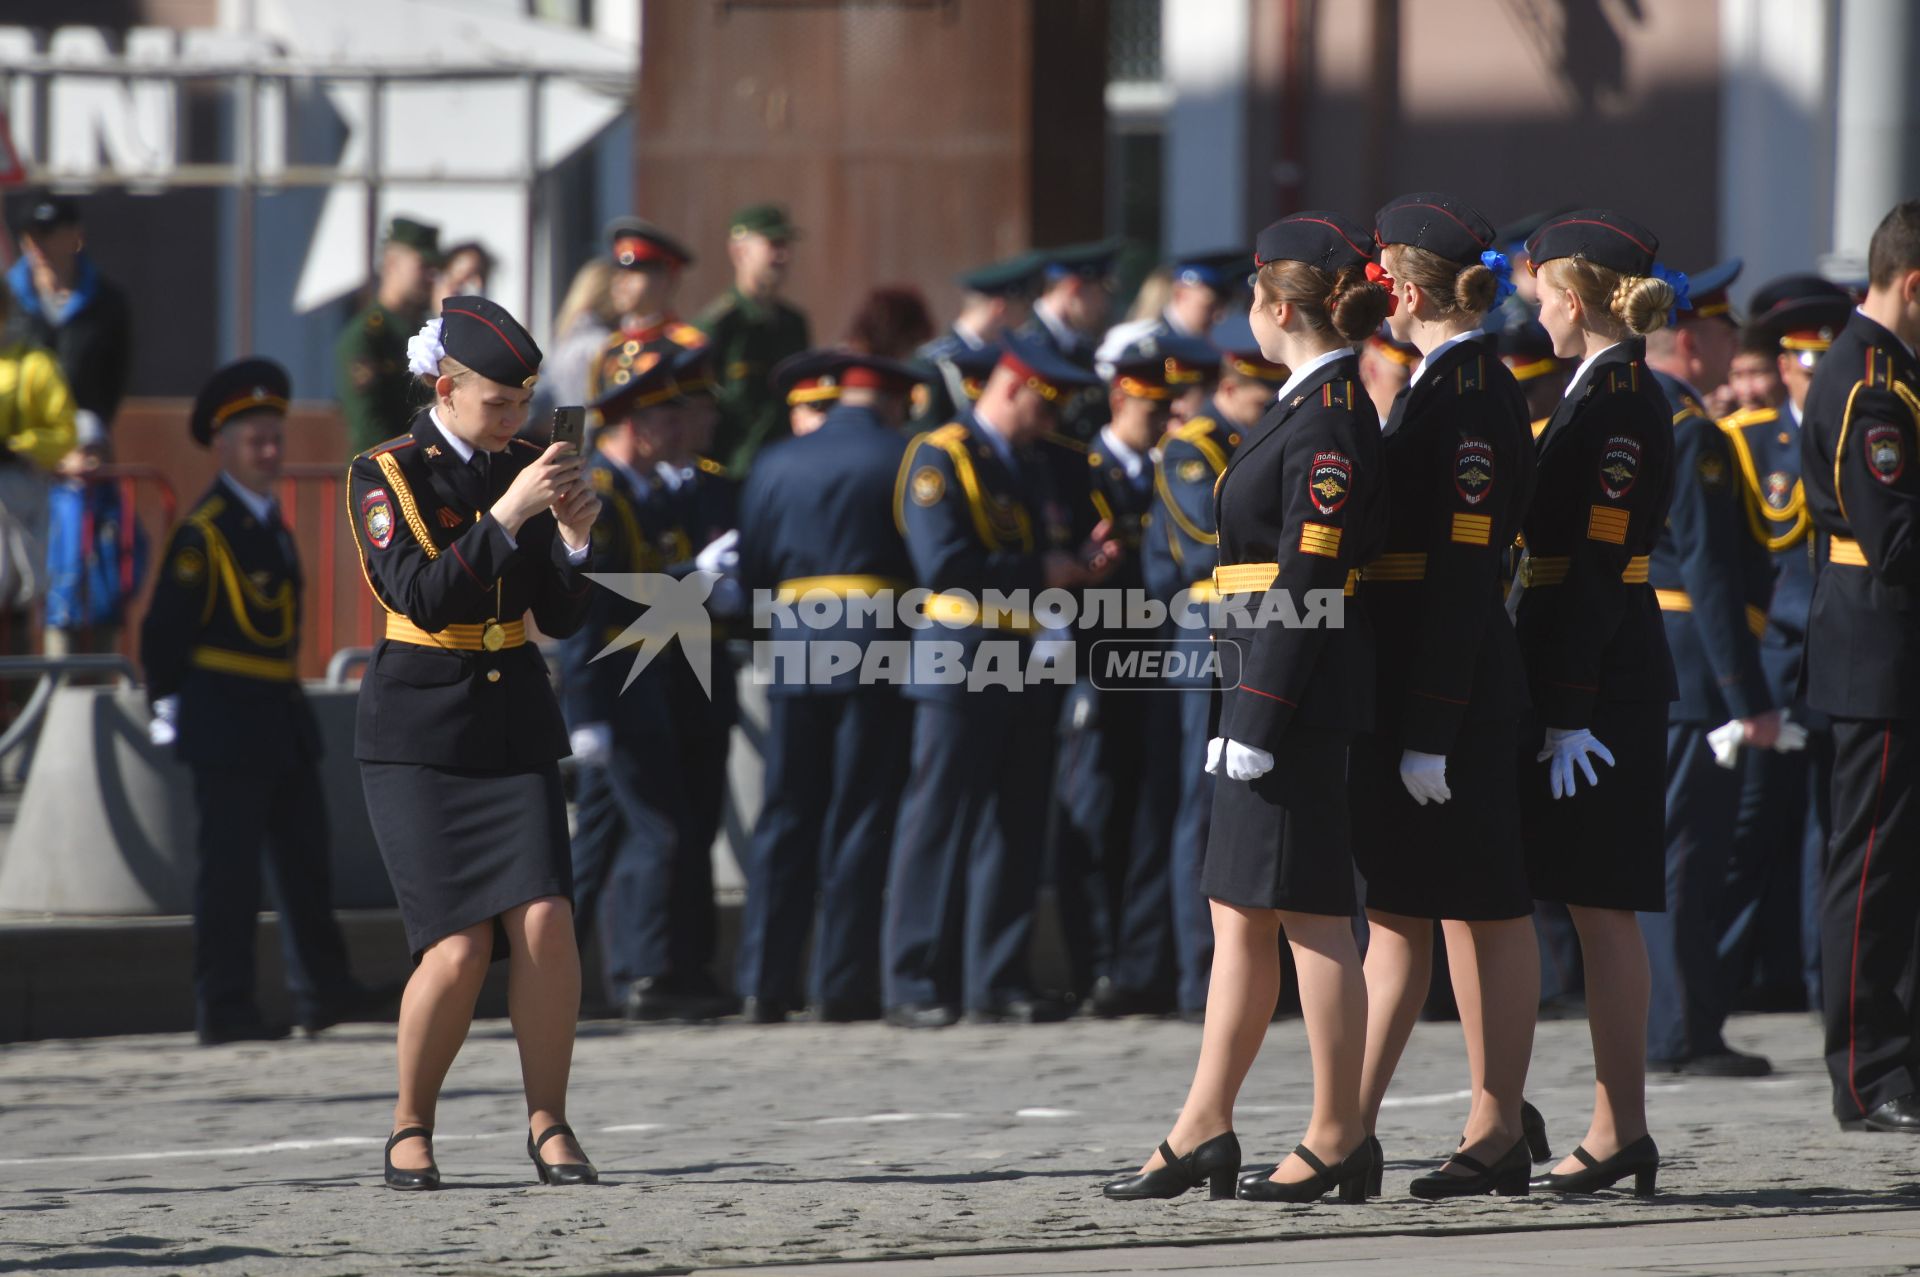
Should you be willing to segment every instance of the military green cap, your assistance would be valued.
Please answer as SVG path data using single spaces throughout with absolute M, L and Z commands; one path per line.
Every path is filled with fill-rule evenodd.
M 730 221 L 730 235 L 759 234 L 777 242 L 796 238 L 798 233 L 783 206 L 775 203 L 759 203 L 740 208 Z
M 438 227 L 409 218 L 396 216 L 391 220 L 388 231 L 387 242 L 414 248 L 431 264 L 437 264 L 441 259 Z
M 1023 294 L 1035 291 L 1043 264 L 1038 255 L 1030 252 L 968 270 L 956 277 L 956 283 L 968 291 L 994 296 Z

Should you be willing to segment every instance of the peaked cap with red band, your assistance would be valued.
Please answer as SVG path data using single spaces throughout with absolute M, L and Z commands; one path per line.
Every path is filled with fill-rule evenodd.
M 283 366 L 269 358 L 252 357 L 229 364 L 214 372 L 197 395 L 190 419 L 190 434 L 202 447 L 210 446 L 213 436 L 224 426 L 235 420 L 255 413 L 268 412 L 283 417 L 287 412 L 291 394 L 290 376 Z
M 1528 239 L 1526 247 L 1529 258 L 1537 266 L 1551 260 L 1575 256 L 1626 275 L 1646 276 L 1652 274 L 1660 242 L 1652 232 L 1615 211 L 1603 209 L 1578 209 L 1549 219 Z
M 1463 202 L 1441 193 L 1423 192 L 1401 196 L 1382 207 L 1376 215 L 1374 238 L 1378 245 L 1398 244 L 1422 248 L 1458 265 L 1472 265 L 1481 262 L 1481 254 L 1493 247 L 1495 231 L 1480 213 Z
M 1343 270 L 1364 267 L 1371 259 L 1372 235 L 1365 226 L 1338 212 L 1311 210 L 1292 214 L 1271 224 L 1259 233 L 1255 247 L 1255 266 L 1264 266 L 1274 261 L 1288 260 L 1301 262 L 1336 276 Z
M 530 388 L 535 384 L 543 357 L 541 350 L 519 322 L 497 303 L 480 296 L 450 296 L 443 304 L 441 341 L 445 354 L 490 380 L 506 385 Z
M 686 267 L 693 263 L 694 257 L 683 245 L 659 227 L 643 219 L 632 217 L 621 217 L 608 224 L 606 233 L 613 263 L 617 268 L 638 270 L 658 266 Z

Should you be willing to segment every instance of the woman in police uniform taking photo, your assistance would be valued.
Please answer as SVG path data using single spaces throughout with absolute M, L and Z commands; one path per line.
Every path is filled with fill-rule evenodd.
M 515 318 L 484 297 L 453 297 L 409 345 L 410 370 L 431 390 L 432 404 L 414 416 L 408 432 L 358 456 L 350 466 L 350 514 L 364 574 L 386 618 L 359 696 L 355 748 L 373 828 L 393 884 L 416 968 L 403 997 L 398 1026 L 399 1087 L 384 1183 L 397 1190 L 439 1187 L 431 1140 L 438 1091 L 470 1027 L 477 996 L 492 961 L 509 960 L 509 1011 L 520 1054 L 530 1128 L 527 1149 L 542 1183 L 592 1183 L 597 1177 L 566 1123 L 565 1104 L 581 984 L 572 916 L 569 838 L 557 760 L 568 753 L 567 734 L 541 657 L 526 635 L 528 615 L 550 638 L 568 637 L 584 620 L 590 585 L 581 574 L 599 504 L 571 444 L 538 445 L 516 438 L 537 381 L 541 352 Z
M 1378 416 L 1360 386 L 1352 343 L 1377 329 L 1390 303 L 1369 255 L 1370 231 L 1337 213 L 1302 212 L 1276 222 L 1258 236 L 1251 328 L 1265 358 L 1294 370 L 1265 417 L 1246 434 L 1214 490 L 1221 566 L 1213 574 L 1217 591 L 1247 604 L 1245 618 L 1227 615 L 1215 636 L 1222 654 L 1218 718 L 1208 746 L 1207 769 L 1219 775 L 1200 886 L 1210 903 L 1215 945 L 1200 1058 L 1186 1103 L 1171 1133 L 1138 1174 L 1105 1186 L 1110 1199 L 1167 1198 L 1207 1184 L 1216 1198 L 1306 1204 L 1337 1188 L 1343 1201 L 1364 1201 L 1379 1173 L 1361 1115 L 1360 1082 L 1367 1016 L 1366 988 L 1350 922 L 1356 905 L 1345 786 L 1348 741 L 1368 720 L 1373 693 L 1371 635 L 1363 610 L 1346 606 L 1342 625 L 1305 619 L 1313 604 L 1350 593 L 1354 570 L 1380 552 L 1388 524 Z M 1297 967 L 1314 1077 L 1314 1106 L 1303 1142 L 1280 1165 L 1237 1179 L 1241 1150 L 1232 1129 L 1233 1107 L 1275 1011 L 1281 976 L 1278 947 L 1283 928 Z M 1269 610 L 1289 597 L 1304 624 L 1289 624 Z

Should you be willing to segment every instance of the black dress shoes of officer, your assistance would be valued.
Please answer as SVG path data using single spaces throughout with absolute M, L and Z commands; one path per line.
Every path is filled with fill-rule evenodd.
M 1110 1200 L 1173 1199 L 1203 1185 L 1209 1186 L 1211 1200 L 1231 1200 L 1235 1195 L 1235 1177 L 1240 1167 L 1241 1149 L 1235 1133 L 1229 1132 L 1205 1141 L 1185 1156 L 1177 1155 L 1169 1144 L 1163 1142 L 1157 1150 L 1165 1165 L 1153 1170 L 1115 1180 L 1103 1186 L 1103 1195 Z
M 862 999 L 826 999 L 815 1005 L 811 1011 L 811 1018 L 818 1023 L 850 1023 L 880 1020 L 884 1014 L 878 1001 Z
M 960 1019 L 958 1010 L 950 1005 L 935 1003 L 907 1003 L 886 1008 L 885 1021 L 893 1027 L 912 1029 L 938 1029 L 954 1025 Z
M 781 1000 L 748 995 L 743 1002 L 741 1015 L 746 1022 L 759 1025 L 781 1024 L 787 1021 L 792 1006 Z
M 1911 1134 L 1920 1135 L 1920 1096 L 1911 1094 L 1881 1103 L 1861 1118 L 1841 1121 L 1842 1130 Z
M 289 1037 L 291 1030 L 289 1026 L 255 1019 L 203 1024 L 197 1031 L 198 1043 L 203 1046 L 214 1046 L 235 1043 L 280 1041 Z
M 1719 1050 L 1695 1055 L 1680 1062 L 1677 1071 L 1687 1075 L 1728 1078 L 1747 1078 L 1767 1076 L 1772 1073 L 1770 1061 L 1763 1056 L 1738 1051 L 1722 1044 Z
M 1344 1159 L 1330 1166 L 1314 1154 L 1304 1144 L 1296 1147 L 1293 1154 L 1315 1171 L 1313 1175 L 1300 1181 L 1277 1182 L 1268 1177 L 1243 1177 L 1237 1183 L 1238 1198 L 1245 1201 L 1301 1204 L 1315 1201 L 1336 1188 L 1340 1201 L 1351 1204 L 1364 1202 L 1377 1175 L 1376 1142 L 1366 1138 Z
M 536 1168 L 538 1180 L 541 1184 L 553 1185 L 598 1184 L 598 1171 L 589 1163 L 548 1163 L 541 1158 L 540 1149 L 551 1139 L 561 1136 L 577 1140 L 571 1128 L 565 1124 L 557 1124 L 548 1128 L 537 1139 L 529 1132 L 527 1151 Z
M 1581 1146 L 1576 1146 L 1571 1155 L 1581 1163 L 1582 1169 L 1564 1174 L 1549 1173 L 1535 1176 L 1529 1182 L 1532 1190 L 1566 1193 L 1592 1193 L 1612 1186 L 1629 1175 L 1635 1179 L 1634 1195 L 1645 1197 L 1654 1195 L 1660 1160 L 1659 1151 L 1651 1135 L 1640 1138 L 1605 1160 L 1596 1159 Z
M 1464 1175 L 1446 1173 L 1444 1168 L 1415 1178 L 1408 1188 L 1413 1197 L 1431 1200 L 1453 1197 L 1494 1195 L 1505 1196 L 1528 1196 L 1532 1160 L 1527 1139 L 1523 1137 L 1512 1145 L 1509 1150 L 1490 1166 L 1463 1152 L 1454 1153 L 1449 1162 L 1470 1172 Z
M 624 1009 L 625 1019 L 637 1022 L 679 1021 L 701 1022 L 717 1019 L 739 1010 L 739 1000 L 724 991 L 708 975 L 695 976 L 667 975 L 637 979 L 629 988 Z
M 1027 1024 L 1054 1023 L 1066 1020 L 1072 1014 L 1072 1006 L 1067 1000 L 1031 994 L 1012 994 L 993 999 L 984 1005 L 968 1009 L 965 1018 L 969 1024 Z
M 432 1190 L 442 1187 L 438 1166 L 431 1159 L 431 1129 L 415 1126 L 403 1128 L 392 1133 L 386 1145 L 384 1163 L 384 1184 L 391 1189 L 407 1191 Z M 416 1137 L 427 1142 L 430 1164 L 424 1169 L 411 1169 L 395 1168 L 392 1159 L 392 1151 L 398 1144 Z

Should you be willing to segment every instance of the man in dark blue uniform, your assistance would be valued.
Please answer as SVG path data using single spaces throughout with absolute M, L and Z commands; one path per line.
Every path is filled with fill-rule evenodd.
M 1848 291 L 1817 276 L 1795 275 L 1769 282 L 1753 294 L 1746 350 L 1766 350 L 1786 397 L 1783 403 L 1749 406 L 1721 420 L 1741 482 L 1746 528 L 1771 559 L 1773 588 L 1759 653 L 1772 698 L 1809 732 L 1808 749 L 1799 752 L 1753 751 L 1743 762 L 1743 783 L 1721 923 L 1720 950 L 1723 986 L 1735 995 L 1751 986 L 1761 1008 L 1795 1009 L 1820 1003 L 1819 882 L 1826 837 L 1832 742 L 1823 719 L 1810 713 L 1797 690 L 1814 579 L 1807 544 L 1811 524 L 1801 480 L 1800 438 L 1804 407 L 1815 367 L 1849 317 L 1854 304 Z
M 1200 884 L 1215 778 L 1205 770 L 1213 649 L 1206 630 L 1206 608 L 1216 597 L 1211 574 L 1218 561 L 1213 488 L 1242 438 L 1269 409 L 1290 371 L 1250 349 L 1226 352 L 1215 396 L 1206 410 L 1173 429 L 1163 438 L 1155 478 L 1155 498 L 1142 539 L 1141 556 L 1145 589 L 1170 605 L 1171 666 L 1165 680 L 1177 692 L 1178 754 L 1162 762 L 1175 770 L 1177 791 L 1169 867 L 1177 974 L 1176 995 L 1180 1015 L 1196 1022 L 1204 1016 L 1213 945 L 1210 910 Z
M 894 624 L 898 599 L 912 587 L 913 568 L 893 514 L 894 488 L 908 440 L 900 431 L 917 372 L 895 361 L 849 352 L 825 351 L 797 357 L 787 372 L 798 380 L 831 380 L 839 397 L 818 429 L 761 453 L 742 493 L 739 579 L 770 623 L 759 676 L 768 681 L 769 723 L 763 750 L 765 796 L 746 861 L 747 893 L 735 977 L 749 1021 L 778 1023 L 809 998 L 817 1019 L 831 1023 L 880 1017 L 880 938 L 873 924 L 881 914 L 888 856 L 907 760 L 900 743 L 911 733 L 912 711 L 897 682 L 862 676 L 872 646 L 889 647 L 907 632 Z M 804 979 L 803 953 L 813 931 L 813 972 Z M 813 608 L 833 612 L 813 624 Z
M 1078 546 L 1033 443 L 1056 422 L 1057 405 L 1094 378 L 1041 343 L 1013 337 L 971 413 L 912 441 L 900 471 L 895 505 L 918 585 L 932 592 L 923 609 L 933 626 L 916 630 L 913 641 L 915 715 L 911 767 L 892 850 L 883 956 L 888 1021 L 907 1028 L 953 1024 L 961 1012 L 984 1022 L 1058 1019 L 1067 1008 L 1033 994 L 1026 971 L 1051 769 L 1053 717 L 1059 700 L 1024 686 L 1034 617 L 994 606 L 993 594 L 1082 586 L 1107 573 L 1120 552 L 1117 542 Z
M 141 657 L 156 715 L 156 739 L 177 736 L 175 751 L 192 775 L 199 825 L 194 905 L 196 1028 L 202 1044 L 286 1037 L 287 1028 L 263 1021 L 255 1001 L 255 921 L 261 902 L 262 852 L 279 914 L 288 983 L 302 1026 L 311 1031 L 374 1011 L 376 996 L 353 980 L 331 905 L 328 817 L 317 769 L 319 734 L 296 672 L 303 580 L 294 545 L 272 493 L 280 474 L 290 381 L 283 367 L 256 357 L 221 368 L 203 387 L 194 405 L 190 433 L 218 456 L 221 477 L 172 532 L 141 633 Z
M 1916 1000 L 1920 998 L 1920 940 L 1913 907 L 1920 894 L 1920 574 L 1920 361 L 1920 200 L 1900 203 L 1885 217 L 1870 241 L 1868 294 L 1819 364 L 1807 401 L 1802 434 L 1804 489 L 1815 527 L 1815 581 L 1805 660 L 1807 703 L 1833 719 L 1832 833 L 1823 896 L 1823 1006 L 1835 1112 L 1844 1128 L 1920 1134 L 1920 1049 L 1916 1049 Z
M 1158 315 L 1119 324 L 1109 329 L 1096 351 L 1095 368 L 1105 379 L 1112 380 L 1114 366 L 1120 354 L 1147 338 L 1162 339 L 1175 336 L 1206 341 L 1246 291 L 1246 281 L 1254 266 L 1250 255 L 1240 248 L 1179 255 L 1171 265 L 1171 295 L 1167 307 Z
M 699 962 L 674 943 L 680 908 L 711 909 L 708 851 L 682 844 L 687 790 L 676 720 L 669 710 L 669 662 L 681 659 L 676 652 L 663 653 L 630 679 L 632 656 L 627 650 L 608 651 L 644 609 L 614 589 L 596 588 L 591 592 L 587 622 L 561 646 L 562 704 L 580 771 L 573 847 L 576 930 L 583 947 L 599 926 L 609 999 L 633 1019 L 706 1019 L 730 1010 L 730 1004 L 702 981 Z M 661 573 L 692 555 L 654 467 L 677 451 L 678 389 L 670 362 L 655 360 L 637 374 L 612 351 L 603 356 L 605 392 L 592 406 L 600 419 L 587 471 L 602 504 L 593 539 L 590 569 L 597 574 Z M 707 900 L 693 897 L 703 883 L 709 888 Z
M 1115 286 L 1113 276 L 1122 241 L 1111 239 L 1036 251 L 1043 278 L 1042 292 L 1033 304 L 1031 321 L 1017 331 L 1022 337 L 1042 345 L 1086 373 L 1093 373 L 1098 344 L 1106 329 Z M 1084 444 L 1107 418 L 1106 398 L 1093 379 L 1057 409 L 1059 420 L 1055 430 L 1073 440 Z
M 1040 276 L 1040 263 L 1034 254 L 1026 253 L 966 271 L 954 280 L 963 291 L 961 309 L 947 331 L 919 348 L 914 357 L 931 365 L 938 375 L 915 388 L 910 416 L 916 425 L 929 430 L 947 422 L 970 401 L 962 392 L 963 376 L 955 360 L 970 353 L 995 352 L 1003 334 L 1018 329 L 1031 318 L 1031 300 Z
M 1725 1077 L 1759 1076 L 1771 1071 L 1766 1059 L 1734 1050 L 1720 1036 L 1726 1010 L 1717 957 L 1717 930 L 1739 790 L 1739 773 L 1718 761 L 1708 735 L 1725 724 L 1739 723 L 1740 743 L 1767 750 L 1779 738 L 1781 717 L 1761 668 L 1758 646 L 1770 584 L 1764 553 L 1745 532 L 1739 480 L 1729 444 L 1704 406 L 1706 394 L 1723 384 L 1739 335 L 1729 313 L 1715 302 L 1739 272 L 1736 260 L 1698 275 L 1692 310 L 1648 338 L 1647 360 L 1673 412 L 1675 488 L 1668 519 L 1653 552 L 1648 574 L 1662 612 L 1680 694 L 1669 710 L 1666 913 L 1642 913 L 1652 975 L 1648 1052 L 1651 1064 L 1673 1070 Z
M 787 405 L 789 429 L 794 437 L 803 437 L 818 429 L 839 398 L 840 390 L 834 351 L 807 351 L 790 357 L 774 368 L 772 375 L 773 388 Z
M 673 308 L 682 274 L 694 261 L 693 255 L 678 241 L 654 224 L 631 216 L 613 221 L 606 230 L 614 273 L 608 285 L 609 297 L 620 323 L 602 347 L 589 374 L 587 393 L 594 400 L 614 389 L 623 374 L 629 377 L 661 360 L 707 343 L 703 331 L 680 319 Z

